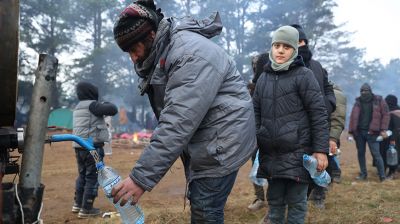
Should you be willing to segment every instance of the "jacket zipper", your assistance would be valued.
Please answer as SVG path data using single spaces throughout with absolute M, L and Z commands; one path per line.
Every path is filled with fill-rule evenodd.
M 274 74 L 273 89 L 273 121 L 273 144 L 275 147 L 276 131 L 275 123 L 276 117 L 276 87 L 278 80 L 278 75 Z M 272 162 L 271 178 L 273 178 L 273 174 L 274 172 L 273 167 L 275 167 L 274 164 L 274 159 Z
M 275 125 L 276 115 L 276 87 L 278 80 L 278 75 L 275 74 L 274 76 L 273 89 L 273 119 L 274 123 L 273 130 L 273 142 L 275 145 L 276 131 Z

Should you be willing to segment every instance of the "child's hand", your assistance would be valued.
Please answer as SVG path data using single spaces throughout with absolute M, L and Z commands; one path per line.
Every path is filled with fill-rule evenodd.
M 321 171 L 325 170 L 328 165 L 328 161 L 327 156 L 325 153 L 321 153 L 315 152 L 317 153 L 313 153 L 313 155 L 317 160 L 318 164 L 317 169 L 317 171 Z
M 336 141 L 335 141 L 332 139 L 330 139 L 329 142 L 330 152 L 330 156 L 331 154 L 334 155 L 337 153 L 337 145 Z

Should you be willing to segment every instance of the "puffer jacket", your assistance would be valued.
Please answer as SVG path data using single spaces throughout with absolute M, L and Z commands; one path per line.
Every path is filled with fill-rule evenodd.
M 118 113 L 117 107 L 113 104 L 109 102 L 98 102 L 98 88 L 92 84 L 86 81 L 82 81 L 78 83 L 76 90 L 77 96 L 79 101 L 75 108 L 73 112 L 73 134 L 85 139 L 92 138 L 95 147 L 102 147 L 109 137 L 109 135 L 104 118 L 104 116 L 113 116 Z M 73 147 L 78 148 L 82 148 L 79 144 L 73 142 Z
M 322 92 L 327 109 L 328 117 L 328 122 L 332 111 L 333 113 L 336 109 L 336 100 L 332 84 L 329 83 L 328 78 L 328 74 L 327 72 L 318 61 L 312 59 L 305 65 L 310 69 L 311 69 L 317 80 L 319 84 L 321 92 Z
M 328 153 L 328 147 L 329 133 L 327 119 L 327 112 L 323 96 L 319 86 L 311 70 L 303 66 L 302 60 L 299 56 L 290 66 L 289 71 L 276 72 L 272 70 L 270 63 L 266 66 L 266 70 L 260 77 L 257 83 L 253 100 L 256 119 L 257 137 L 257 141 L 260 151 L 260 166 L 257 177 L 268 178 L 280 178 L 291 179 L 299 182 L 308 183 L 310 179 L 309 174 L 303 166 L 302 159 L 304 153 L 310 154 L 314 152 Z
M 398 150 L 400 150 L 400 109 L 398 109 L 390 112 L 390 119 L 389 130 L 392 130 L 393 134 L 394 135 L 390 136 L 390 140 L 395 141 L 397 151 Z
M 207 177 L 222 177 L 238 170 L 243 164 L 247 162 L 256 147 L 255 127 L 254 115 L 251 98 L 244 81 L 237 70 L 234 62 L 220 46 L 208 39 L 219 34 L 222 28 L 217 14 L 209 20 L 196 21 L 190 18 L 178 21 L 171 18 L 161 21 L 170 23 L 170 28 L 166 31 L 169 38 L 161 59 L 155 62 L 150 85 L 150 93 L 149 97 L 152 102 L 152 106 L 159 118 L 159 123 L 153 134 L 149 145 L 144 151 L 137 162 L 130 175 L 131 179 L 147 191 L 152 190 L 180 155 L 184 155 L 188 181 L 198 178 Z
M 387 130 L 389 125 L 390 117 L 388 106 L 382 96 L 376 95 L 374 93 L 372 103 L 373 106 L 372 119 L 369 126 L 369 133 L 373 135 L 378 135 L 382 131 Z M 357 97 L 350 116 L 349 133 L 355 135 L 358 133 L 358 124 L 361 111 L 361 106 L 360 99 L 361 98 Z
M 340 139 L 341 134 L 345 126 L 346 111 L 347 99 L 343 92 L 337 85 L 333 85 L 336 101 L 336 110 L 331 114 L 330 137 L 333 140 L 338 143 Z

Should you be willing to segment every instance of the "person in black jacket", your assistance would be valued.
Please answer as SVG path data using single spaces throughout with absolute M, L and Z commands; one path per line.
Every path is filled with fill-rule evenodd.
M 73 115 L 73 134 L 85 139 L 91 138 L 101 161 L 104 156 L 104 149 L 103 151 L 104 142 L 108 140 L 109 136 L 108 130 L 103 116 L 114 116 L 118 112 L 117 108 L 114 104 L 107 102 L 98 102 L 98 88 L 89 82 L 82 81 L 77 84 L 76 90 L 79 101 L 74 110 Z M 72 213 L 78 213 L 78 218 L 85 218 L 98 215 L 102 212 L 98 208 L 94 208 L 93 205 L 95 198 L 97 197 L 98 191 L 97 171 L 94 159 L 90 153 L 79 145 L 73 142 L 73 145 L 75 151 L 78 169 L 78 176 L 76 180 L 75 191 L 74 204 L 72 208 Z
M 321 91 L 323 95 L 326 107 L 329 115 L 334 112 L 336 108 L 336 100 L 333 88 L 333 85 L 329 82 L 328 75 L 327 71 L 323 68 L 319 61 L 313 59 L 311 50 L 309 49 L 308 40 L 306 35 L 303 29 L 300 25 L 296 24 L 292 24 L 291 26 L 297 29 L 299 33 L 299 43 L 298 53 L 302 58 L 304 62 L 306 67 L 312 70 L 314 75 L 318 82 Z
M 255 88 L 257 81 L 261 74 L 262 74 L 264 65 L 268 63 L 269 59 L 268 58 L 268 53 L 261 53 L 261 54 L 254 56 L 252 59 L 253 78 L 249 84 L 248 83 L 248 88 L 250 92 L 251 96 L 253 96 Z M 264 187 L 253 183 L 254 191 L 256 197 L 248 207 L 249 211 L 256 211 L 266 206 L 265 201 L 265 196 Z M 252 163 L 254 166 L 254 160 L 256 159 L 256 155 L 258 150 L 256 150 L 251 157 Z
M 327 112 L 323 97 L 318 83 L 311 70 L 305 67 L 301 57 L 298 57 L 298 42 L 299 34 L 297 30 L 290 26 L 283 26 L 274 32 L 272 40 L 272 48 L 269 55 L 270 60 L 257 82 L 253 99 L 254 109 L 256 118 L 257 140 L 260 152 L 260 166 L 256 177 L 267 178 L 269 184 L 267 192 L 267 198 L 269 206 L 269 210 L 264 220 L 265 223 L 284 223 L 286 208 L 288 208 L 287 217 L 287 223 L 304 223 L 307 209 L 307 192 L 310 176 L 303 166 L 303 154 L 312 154 L 318 161 L 317 169 L 321 171 L 327 167 L 328 163 L 327 159 L 329 134 Z
M 397 166 L 390 166 L 387 164 L 386 157 L 386 151 L 388 150 L 389 146 L 389 145 L 393 145 L 397 144 L 395 148 L 398 150 L 400 145 L 397 139 L 399 135 L 400 131 L 400 106 L 399 108 L 397 101 L 398 103 L 397 97 L 391 94 L 390 94 L 385 97 L 385 100 L 388 106 L 390 114 L 390 120 L 388 130 L 390 130 L 394 133 L 388 138 L 384 139 L 380 144 L 380 153 L 384 162 L 385 174 L 388 167 L 389 169 L 389 173 L 388 171 L 387 178 L 392 180 L 397 170 Z
M 297 29 L 299 33 L 299 45 L 298 54 L 302 57 L 305 64 L 307 68 L 311 69 L 314 75 L 317 80 L 324 99 L 327 110 L 328 116 L 328 126 L 330 126 L 330 115 L 335 111 L 336 107 L 336 100 L 332 84 L 328 81 L 328 74 L 327 72 L 318 61 L 312 58 L 313 55 L 308 46 L 308 40 L 306 35 L 303 29 L 300 25 L 296 24 L 292 24 L 291 26 Z M 327 188 L 322 187 L 315 184 L 311 183 L 309 187 L 308 194 L 309 196 L 311 193 L 310 199 L 316 207 L 321 208 L 325 208 L 325 193 Z M 333 173 L 340 173 L 340 169 L 333 157 L 333 154 L 328 156 L 328 166 L 327 170 L 331 177 Z

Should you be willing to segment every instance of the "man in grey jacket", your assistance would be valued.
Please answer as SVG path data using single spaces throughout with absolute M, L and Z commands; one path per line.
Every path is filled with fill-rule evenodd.
M 141 79 L 140 87 L 142 94 L 146 93 L 159 122 L 149 145 L 143 152 L 129 176 L 113 189 L 114 204 L 120 201 L 122 206 L 131 198 L 135 204 L 145 191 L 151 191 L 177 159 L 181 156 L 185 166 L 185 172 L 188 183 L 188 197 L 191 203 L 192 223 L 224 223 L 224 207 L 237 175 L 238 169 L 250 158 L 256 146 L 254 113 L 251 99 L 243 79 L 237 70 L 234 62 L 223 49 L 209 39 L 219 34 L 223 28 L 218 13 L 205 20 L 197 21 L 189 17 L 179 20 L 172 18 L 164 19 L 160 9 L 156 9 L 153 1 L 138 0 L 124 9 L 114 26 L 114 37 L 119 47 L 129 54 L 135 66 L 136 72 Z

